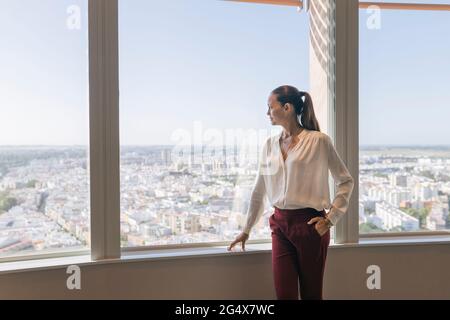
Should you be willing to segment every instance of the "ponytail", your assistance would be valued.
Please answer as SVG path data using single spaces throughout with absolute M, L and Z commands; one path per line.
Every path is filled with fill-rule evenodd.
M 303 92 L 299 91 L 300 96 L 300 100 L 302 96 L 304 99 L 302 111 L 302 112 L 296 115 L 300 117 L 301 124 L 307 129 L 316 131 L 320 131 L 320 127 L 317 119 L 315 115 L 312 98 L 308 92 Z
M 287 103 L 291 103 L 294 107 L 295 112 L 298 120 L 301 126 L 309 130 L 320 131 L 319 123 L 315 115 L 312 98 L 308 92 L 299 91 L 296 87 L 285 85 L 277 88 L 272 91 L 273 94 L 277 95 L 277 100 L 283 105 Z

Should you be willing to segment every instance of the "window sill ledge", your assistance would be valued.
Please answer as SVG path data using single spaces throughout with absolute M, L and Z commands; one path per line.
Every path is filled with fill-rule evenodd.
M 271 252 L 271 242 L 257 244 L 247 243 L 245 252 L 241 251 L 240 245 L 236 247 L 231 251 L 227 251 L 227 246 L 219 246 L 206 248 L 172 249 L 145 251 L 137 251 L 123 252 L 121 258 L 116 259 L 92 260 L 90 255 L 84 255 L 67 257 L 51 258 L 22 261 L 0 263 L 0 275 L 11 273 L 57 269 L 66 268 L 71 265 L 78 265 L 78 267 L 117 263 L 137 262 L 157 260 L 183 259 L 190 258 L 200 258 L 216 256 L 230 256 L 254 254 L 262 253 L 266 254 Z M 373 247 L 396 246 L 437 245 L 436 244 L 450 245 L 450 236 L 424 236 L 420 237 L 397 237 L 375 238 L 362 238 L 359 243 L 337 244 L 330 244 L 329 250 L 345 248 L 358 248 Z
M 382 237 L 377 237 L 369 238 L 371 237 L 360 238 L 358 244 L 345 244 L 342 246 L 356 246 L 360 247 L 379 246 L 387 246 L 410 245 L 432 245 L 439 244 L 450 245 L 450 235 L 425 235 L 423 236 L 406 236 L 388 237 L 390 236 Z

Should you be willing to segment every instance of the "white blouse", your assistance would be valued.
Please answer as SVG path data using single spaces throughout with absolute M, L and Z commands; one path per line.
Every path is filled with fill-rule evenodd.
M 258 222 L 264 210 L 266 195 L 271 205 L 281 209 L 314 208 L 319 211 L 325 209 L 330 210 L 327 215 L 334 225 L 347 211 L 354 184 L 354 180 L 334 147 L 332 140 L 327 134 L 317 131 L 305 129 L 298 134 L 299 141 L 293 148 L 289 150 L 285 162 L 281 151 L 280 140 L 282 133 L 269 137 L 264 144 L 260 155 L 258 172 L 251 195 L 250 202 L 247 214 L 247 219 L 243 232 L 249 234 L 252 227 Z M 337 186 L 336 194 L 332 203 L 330 205 L 329 184 L 329 169 Z

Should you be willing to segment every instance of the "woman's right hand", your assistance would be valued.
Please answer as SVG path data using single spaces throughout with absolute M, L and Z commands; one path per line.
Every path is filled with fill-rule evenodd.
M 247 233 L 242 232 L 242 233 L 238 235 L 234 241 L 232 242 L 228 248 L 228 251 L 232 250 L 233 247 L 237 244 L 241 242 L 242 251 L 245 251 L 245 242 L 248 240 L 249 236 Z

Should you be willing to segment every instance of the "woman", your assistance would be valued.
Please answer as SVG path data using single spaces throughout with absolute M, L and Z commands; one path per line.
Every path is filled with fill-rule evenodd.
M 273 125 L 280 125 L 284 128 L 281 133 L 268 138 L 263 146 L 259 169 L 251 196 L 246 223 L 242 232 L 228 247 L 229 252 L 236 244 L 240 243 L 244 251 L 251 229 L 259 220 L 264 210 L 265 197 L 267 196 L 275 212 L 269 218 L 272 240 L 272 268 L 277 299 L 298 299 L 298 281 L 300 285 L 300 295 L 302 299 L 322 299 L 323 278 L 327 251 L 330 239 L 330 228 L 346 213 L 354 184 L 354 180 L 336 151 L 329 136 L 321 132 L 314 111 L 311 96 L 306 92 L 302 92 L 294 87 L 286 85 L 273 90 L 269 96 L 267 113 Z M 328 180 L 330 171 L 338 187 L 334 201 L 330 203 Z

